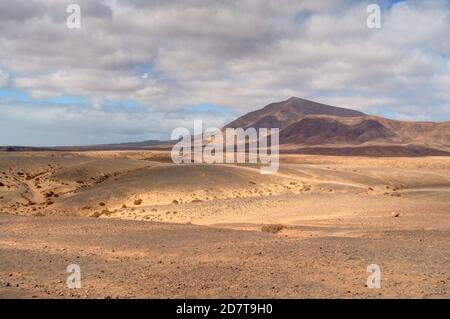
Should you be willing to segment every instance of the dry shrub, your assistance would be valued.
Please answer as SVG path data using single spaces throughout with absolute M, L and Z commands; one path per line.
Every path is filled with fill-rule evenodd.
M 97 218 L 101 216 L 102 214 L 103 213 L 97 211 L 95 212 L 90 216 L 96 218 Z
M 143 200 L 142 202 L 142 199 L 137 199 L 134 201 L 134 205 L 138 205 L 142 204 Z
M 100 212 L 99 211 L 95 211 L 94 213 L 89 216 L 93 217 L 98 218 L 103 215 L 108 216 L 110 216 L 112 212 L 107 209 L 105 209 Z
M 284 226 L 280 224 L 266 224 L 262 226 L 261 231 L 263 232 L 272 233 L 274 234 L 280 232 L 283 228 L 284 230 Z
M 113 212 L 109 211 L 109 209 L 105 209 L 101 211 L 101 214 L 104 215 L 108 216 L 112 214 L 111 213 Z

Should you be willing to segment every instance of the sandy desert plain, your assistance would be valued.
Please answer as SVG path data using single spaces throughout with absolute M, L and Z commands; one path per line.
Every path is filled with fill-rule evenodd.
M 276 175 L 261 175 L 257 167 L 249 165 L 172 164 L 168 151 L 88 151 L 82 152 L 0 152 L 0 298 L 211 298 L 215 297 L 260 298 L 450 298 L 450 157 L 355 157 L 311 155 L 281 155 L 280 169 Z M 81 289 L 69 289 L 66 284 L 66 266 L 77 263 L 81 269 Z M 381 289 L 369 289 L 366 285 L 369 264 L 378 264 L 381 270 Z

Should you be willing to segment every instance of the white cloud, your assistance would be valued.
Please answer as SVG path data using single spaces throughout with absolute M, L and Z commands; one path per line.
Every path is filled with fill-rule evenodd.
M 144 109 L 137 108 L 130 111 L 123 108 L 94 107 L 90 108 L 79 106 L 68 106 L 62 107 L 49 104 L 29 105 L 21 103 L 0 102 L 0 128 L 9 134 L 0 134 L 0 145 L 52 146 L 64 145 L 86 145 L 100 143 L 127 142 L 154 139 L 168 139 L 166 132 L 170 132 L 174 127 L 184 127 L 192 129 L 193 123 L 192 117 L 202 119 L 206 127 L 220 127 L 233 118 L 205 112 L 188 113 L 184 112 L 165 113 L 160 111 L 148 112 Z M 14 140 L 11 139 L 11 132 L 14 132 Z
M 82 29 L 70 31 L 65 24 L 65 7 L 72 1 L 40 0 L 16 0 L 16 11 L 2 1 L 0 8 L 0 66 L 9 72 L 9 78 L 0 74 L 0 86 L 6 84 L 26 92 L 33 98 L 47 98 L 62 95 L 84 96 L 100 112 L 105 101 L 133 100 L 148 108 L 147 115 L 164 114 L 168 117 L 188 106 L 203 103 L 222 105 L 241 113 L 261 107 L 270 102 L 296 96 L 317 99 L 325 103 L 352 107 L 369 113 L 384 110 L 401 118 L 422 118 L 436 120 L 448 120 L 450 69 L 450 43 L 447 39 L 450 28 L 450 2 L 437 0 L 427 1 L 412 0 L 398 3 L 382 12 L 382 28 L 378 30 L 366 28 L 366 3 L 350 0 L 304 1 L 298 0 L 252 0 L 208 1 L 190 0 L 166 1 L 122 0 L 97 2 L 81 0 Z M 159 133 L 168 135 L 170 129 L 161 127 Z M 64 116 L 66 109 L 62 109 L 60 116 Z
M 0 87 L 4 86 L 8 82 L 9 76 L 9 74 L 8 74 L 1 69 L 0 70 Z

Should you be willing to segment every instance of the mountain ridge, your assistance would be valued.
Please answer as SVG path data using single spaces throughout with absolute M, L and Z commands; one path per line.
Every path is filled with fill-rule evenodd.
M 367 114 L 356 110 L 332 106 L 296 97 L 292 97 L 283 101 L 271 103 L 260 109 L 245 114 L 226 125 L 221 129 L 232 128 L 280 128 L 280 153 L 367 156 L 431 156 L 450 155 L 450 121 L 442 122 L 419 121 L 415 122 L 395 120 Z M 95 145 L 48 147 L 0 146 L 0 151 L 75 151 L 138 150 L 170 150 L 175 141 L 167 141 L 150 140 L 146 141 Z
M 441 147 L 450 149 L 450 122 L 412 122 L 395 120 L 366 114 L 362 112 L 344 108 L 327 105 L 299 98 L 292 97 L 284 101 L 269 104 L 261 109 L 246 114 L 224 126 L 224 128 L 241 127 L 245 129 L 250 127 L 259 128 L 280 128 L 280 144 L 290 144 L 310 146 L 315 145 L 319 146 L 328 145 L 364 145 L 368 143 L 403 144 L 408 144 Z

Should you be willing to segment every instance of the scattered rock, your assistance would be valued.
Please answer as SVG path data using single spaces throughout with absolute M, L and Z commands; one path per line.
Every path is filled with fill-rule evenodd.
M 141 200 L 143 199 L 137 199 L 134 201 L 134 205 L 141 205 L 143 201 Z
M 400 215 L 401 214 L 397 212 L 393 212 L 391 213 L 392 217 L 399 217 Z

